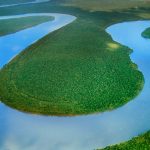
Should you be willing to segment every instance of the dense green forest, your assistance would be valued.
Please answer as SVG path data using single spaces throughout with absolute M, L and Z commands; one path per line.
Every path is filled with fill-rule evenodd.
M 51 2 L 40 4 L 7 8 L 0 8 L 0 15 L 14 15 L 19 14 L 40 12 L 61 13 L 70 14 L 76 16 L 77 20 L 63 28 L 48 35 L 36 43 L 29 47 L 15 58 L 10 63 L 0 70 L 0 97 L 1 101 L 10 106 L 19 110 L 29 112 L 50 115 L 66 116 L 67 115 L 75 115 L 95 113 L 107 110 L 111 110 L 123 105 L 133 98 L 139 93 L 143 86 L 144 80 L 141 72 L 137 70 L 137 66 L 131 61 L 129 56 L 132 52 L 132 50 L 113 41 L 110 36 L 105 31 L 106 27 L 119 22 L 135 20 L 149 19 L 150 17 L 149 0 L 133 0 L 131 1 L 115 0 L 51 0 Z M 0 21 L 0 35 L 4 35 L 18 31 L 52 19 L 49 17 L 26 17 L 28 18 L 13 19 Z M 150 150 L 150 132 L 147 133 L 138 137 L 134 138 L 128 142 L 113 146 L 104 148 L 103 150 Z M 27 2 L 32 1 L 33 0 L 1 0 L 0 5 Z M 149 28 L 141 34 L 146 38 L 150 38 L 150 30 Z
M 45 16 L 35 16 L 33 17 L 25 17 L 21 18 L 13 19 L 0 20 L 0 36 L 10 34 L 8 33 L 13 33 L 18 31 L 21 30 L 37 25 L 41 23 L 49 21 L 54 19 L 53 17 Z
M 120 145 L 116 145 L 104 148 L 105 149 L 100 149 L 103 150 L 149 150 L 150 148 L 150 131 L 148 132 L 147 133 L 135 138 L 134 138 L 131 140 L 127 142 L 119 144 Z
M 80 8 L 84 10 L 97 11 L 106 11 L 119 10 L 131 8 L 135 8 L 137 9 L 139 7 L 148 7 L 149 9 L 150 5 L 150 0 L 59 0 L 63 6 L 68 6 L 68 7 L 72 6 L 78 8 Z
M 19 110 L 50 115 L 74 115 L 94 113 L 116 108 L 126 103 L 138 94 L 143 86 L 143 75 L 137 70 L 137 66 L 131 62 L 129 55 L 132 51 L 126 47 L 120 45 L 112 40 L 110 36 L 105 31 L 106 27 L 112 24 L 126 20 L 142 19 L 141 14 L 146 14 L 147 10 L 143 9 L 139 10 L 135 9 L 131 10 L 116 12 L 91 12 L 74 8 L 59 5 L 59 2 L 51 1 L 52 2 L 27 6 L 23 6 L 1 9 L 0 14 L 5 15 L 35 12 L 54 12 L 70 14 L 76 16 L 77 20 L 63 28 L 48 35 L 24 51 L 0 71 L 0 88 L 1 98 L 4 103 Z

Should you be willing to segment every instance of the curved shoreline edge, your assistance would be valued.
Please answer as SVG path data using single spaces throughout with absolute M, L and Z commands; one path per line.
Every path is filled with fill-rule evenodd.
M 107 123 L 109 123 L 109 121 L 111 122 L 111 119 L 108 119 L 108 120 L 110 120 L 107 122 L 107 115 L 106 115 L 106 118 L 105 118 L 105 115 L 102 114 L 102 115 L 97 115 L 98 118 L 97 118 L 98 122 L 96 122 L 96 123 L 94 122 L 97 125 L 98 123 L 101 122 L 102 126 L 104 124 L 105 125 L 104 129 L 107 129 L 107 126 L 109 126 L 109 125 L 107 125 Z M 102 119 L 103 121 L 99 121 L 99 120 L 102 120 L 100 119 L 100 116 L 103 118 L 105 118 L 104 120 Z M 87 117 L 87 120 L 90 120 L 90 117 Z M 95 118 L 96 116 L 94 117 L 94 115 L 92 116 L 92 118 L 91 118 L 92 121 L 92 118 Z M 119 128 L 120 126 L 118 126 L 118 130 L 120 130 L 120 128 Z M 111 113 L 115 111 L 109 112 L 108 113 Z M 108 115 L 109 116 L 110 115 L 110 118 L 111 118 L 111 114 Z M 61 120 L 61 118 L 59 118 L 59 121 Z M 106 121 L 103 123 L 103 121 Z M 19 113 L 20 115 L 21 113 Z M 82 118 L 86 122 L 84 119 Z M 110 127 L 112 126 L 110 125 Z M 135 134 L 137 134 L 137 132 Z M 103 130 L 103 127 L 102 127 Z M 65 119 L 63 118 L 63 119 Z M 106 134 L 108 134 L 106 133 Z M 101 136 L 99 135 L 99 136 Z M 120 108 L 119 108 L 120 109 Z M 13 112 L 14 112 L 14 111 Z M 133 112 L 134 113 L 134 112 Z M 105 113 L 104 113 L 105 114 Z M 108 117 L 109 118 L 109 117 Z M 35 119 L 35 118 L 34 118 Z M 79 118 L 78 118 L 79 119 Z M 53 119 L 52 119 L 53 120 Z M 55 120 L 55 119 L 54 120 Z M 121 120 L 122 121 L 122 120 Z M 67 122 L 67 121 L 66 121 Z M 124 122 L 124 121 L 123 121 Z M 105 123 L 106 123 L 106 124 Z M 76 124 L 77 125 L 77 124 Z M 85 124 L 86 125 L 86 124 Z M 93 127 L 94 128 L 94 127 Z M 83 128 L 84 129 L 84 128 Z M 107 131 L 106 131 L 107 132 Z M 141 131 L 140 131 L 141 132 Z M 104 134 L 105 135 L 105 134 Z M 109 136 L 108 136 L 109 137 Z M 124 139 L 123 139 L 124 140 Z M 125 140 L 126 140 L 126 139 Z M 103 141 L 103 140 L 102 141 Z
M 12 37 L 14 41 L 15 42 L 10 45 L 9 44 L 9 48 L 6 44 L 4 48 L 3 46 L 3 49 L 8 50 L 9 53 L 13 50 L 12 49 L 15 45 L 18 46 L 18 44 L 17 40 L 18 36 L 25 32 L 26 36 L 29 36 L 30 32 L 29 31 L 34 29 L 34 32 L 38 34 L 36 35 L 35 39 L 34 37 L 28 41 L 26 41 L 22 36 L 22 43 L 23 41 L 27 44 L 24 44 L 23 46 L 20 44 L 22 46 L 18 47 L 18 48 L 15 53 L 13 52 L 7 59 L 7 56 L 6 55 L 7 61 L 6 59 L 2 62 L 0 64 L 0 68 L 1 68 L 5 65 L 11 60 L 18 55 L 18 54 L 29 46 L 36 42 L 48 34 L 61 28 L 71 23 L 76 20 L 76 17 L 74 16 L 69 15 L 65 14 L 53 13 L 31 13 L 29 14 L 16 15 L 10 16 L 2 16 L 1 15 L 0 20 L 8 19 L 12 19 L 25 17 L 40 16 L 47 16 L 54 17 L 54 20 L 46 22 L 43 23 L 30 28 L 19 31 L 15 33 L 3 36 L 0 37 L 1 42 L 6 43 L 5 40 L 6 42 L 9 38 L 12 39 Z M 40 28 L 42 33 L 39 34 L 38 31 L 35 30 Z M 41 30 L 42 25 L 43 26 L 46 28 L 42 29 Z M 1 57 L 2 57 L 1 60 L 5 57 L 3 56 L 0 56 Z M 43 33 L 42 31 L 43 30 Z
M 133 128 L 133 133 L 125 134 L 128 133 L 132 128 L 132 124 L 136 124 L 137 126 L 139 120 L 136 118 L 133 120 L 135 116 L 133 115 L 137 115 L 134 105 L 137 101 L 132 101 L 130 102 L 124 106 L 110 112 L 105 112 L 101 114 L 87 116 L 71 117 L 72 118 L 64 117 L 60 118 L 56 117 L 51 117 L 46 119 L 49 126 L 50 121 L 53 123 L 54 120 L 58 120 L 55 122 L 59 121 L 59 125 L 61 126 L 61 121 L 64 126 L 65 122 L 67 127 L 69 125 L 67 124 L 75 123 L 73 124 L 78 125 L 80 124 L 79 130 L 84 130 L 85 126 L 85 124 L 89 123 L 89 126 L 91 126 L 89 132 L 86 133 L 85 136 L 89 136 L 89 134 L 91 134 L 95 136 L 95 139 L 99 139 L 99 144 L 98 145 L 102 144 L 101 147 L 104 147 L 108 145 L 122 141 L 128 140 L 130 138 L 137 135 L 137 134 L 141 133 L 141 130 L 136 131 L 136 127 L 134 130 Z M 15 113 L 15 112 L 21 116 L 23 116 L 22 115 L 30 118 L 30 117 L 38 120 L 40 118 L 46 118 L 44 117 L 36 116 L 27 114 L 23 114 L 20 112 L 13 110 L 9 110 Z M 108 144 L 106 141 L 111 137 L 111 133 L 112 135 L 116 134 L 115 135 L 119 134 L 119 136 L 122 135 L 121 137 L 122 138 L 118 140 L 117 137 L 113 140 L 115 141 L 108 140 Z M 73 126 L 69 126 L 69 128 L 68 129 L 72 131 L 70 132 L 77 132 L 72 129 Z M 95 129 L 99 129 L 96 132 L 96 136 L 94 131 Z M 99 127 L 97 124 L 97 123 L 101 125 Z M 82 138 L 84 139 L 80 139 L 81 141 L 86 139 Z M 63 128 L 64 131 L 67 131 L 65 130 L 67 129 Z M 90 142 L 90 146 L 92 147 L 92 145 Z M 107 130 L 109 129 L 110 131 L 108 132 Z M 104 140 L 105 142 L 103 143 L 102 141 Z M 101 135 L 103 135 L 102 139 L 101 136 Z M 94 146 L 96 147 L 94 148 L 98 147 L 99 146 Z M 8 108 L 9 109 L 10 108 L 6 107 L 4 108 Z M 52 126 L 52 128 L 50 130 L 54 128 Z M 140 105 L 142 104 L 140 103 L 139 103 Z M 92 133 L 90 132 L 91 130 L 92 132 Z M 140 119 L 139 115 L 138 116 Z M 90 123 L 89 121 L 90 119 Z

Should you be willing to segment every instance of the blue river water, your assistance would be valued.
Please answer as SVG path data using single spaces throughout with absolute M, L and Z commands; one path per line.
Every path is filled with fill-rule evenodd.
M 131 139 L 133 137 L 150 129 L 150 108 L 149 110 L 150 102 L 150 71 L 149 67 L 150 61 L 150 40 L 141 37 L 141 32 L 150 26 L 150 21 L 136 21 L 132 22 L 126 22 L 113 25 L 105 30 L 112 36 L 112 39 L 133 49 L 133 52 L 131 58 L 138 66 L 145 78 L 145 86 L 141 93 L 132 101 L 122 107 L 112 111 L 98 114 L 84 116 L 72 117 L 51 117 L 41 116 L 23 113 L 8 107 L 1 103 L 0 106 L 0 150 L 73 150 L 91 150 L 100 147 L 104 147 L 108 145 L 114 144 Z M 1 67 L 6 64 L 21 51 L 41 38 L 48 33 L 72 22 L 76 18 L 72 16 L 60 14 L 49 14 L 55 17 L 55 20 L 50 22 L 44 23 L 34 27 L 12 34 L 0 37 L 0 63 Z M 12 17 L 4 17 L 0 19 L 14 18 L 18 16 L 14 16 Z M 22 14 L 17 17 L 24 17 Z M 31 16 L 37 14 L 28 14 Z
M 0 69 L 19 53 L 26 48 L 40 39 L 44 36 L 51 32 L 56 30 L 70 23 L 76 19 L 76 17 L 70 15 L 53 13 L 38 13 L 36 14 L 30 14 L 11 16 L 6 16 L 0 17 L 0 20 L 16 18 L 34 16 L 53 16 L 55 19 L 53 21 L 49 21 L 33 27 L 31 28 L 26 29 L 13 34 L 8 35 L 0 37 L 0 45 L 2 45 L 0 48 Z

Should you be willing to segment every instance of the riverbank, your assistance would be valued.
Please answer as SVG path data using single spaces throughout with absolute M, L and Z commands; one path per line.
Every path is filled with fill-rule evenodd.
M 149 150 L 150 148 L 150 131 L 138 137 L 136 137 L 129 141 L 125 143 L 121 143 L 121 144 L 108 147 L 107 147 L 103 149 L 100 150 Z
M 7 20 L 9 19 L 1 20 L 0 18 L 0 36 L 3 36 L 8 34 L 12 34 L 21 30 L 27 29 L 42 23 L 54 20 L 54 17 L 46 16 L 47 17 L 43 16 L 38 16 L 40 17 L 35 16 L 31 17 L 33 16 L 28 16 L 30 17 L 26 17 L 14 19 L 11 19 Z

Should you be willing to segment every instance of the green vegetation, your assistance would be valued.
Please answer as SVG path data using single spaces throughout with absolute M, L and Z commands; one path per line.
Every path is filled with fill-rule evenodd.
M 52 18 L 54 17 L 44 16 L 34 16 L 32 17 L 26 17 L 14 19 L 0 20 L 0 36 L 16 32 L 20 30 L 21 30 L 37 25 L 41 23 L 46 22 L 54 19 Z
M 122 0 L 61 0 L 62 4 L 62 5 L 67 6 L 71 6 L 87 10 L 94 11 L 105 11 L 118 10 L 130 8 L 147 7 L 149 7 L 150 5 L 150 1 L 148 0 L 124 0 L 126 1 Z
M 138 137 L 134 138 L 131 140 L 127 142 L 119 144 L 120 145 L 116 145 L 104 148 L 103 150 L 149 150 L 150 148 L 150 131 L 145 134 Z
M 142 34 L 143 37 L 146 38 L 150 38 L 150 28 L 147 28 Z
M 1 0 L 0 3 L 0 5 L 7 5 L 12 4 L 21 3 L 30 2 L 34 0 Z
M 107 110 L 111 110 L 125 104 L 139 93 L 143 86 L 143 75 L 137 70 L 137 66 L 131 62 L 129 55 L 131 50 L 117 43 L 112 41 L 111 37 L 104 31 L 106 27 L 112 24 L 126 20 L 141 19 L 138 10 L 132 10 L 120 12 L 93 12 L 93 13 L 75 8 L 60 6 L 58 6 L 58 1 L 46 4 L 39 4 L 32 6 L 22 6 L 11 8 L 1 10 L 1 14 L 18 13 L 35 12 L 54 12 L 70 14 L 79 17 L 76 21 L 67 26 L 48 35 L 24 51 L 0 71 L 0 86 L 1 100 L 6 104 L 17 109 L 24 111 L 49 115 L 76 115 L 94 113 Z M 141 13 L 145 13 L 144 9 Z

